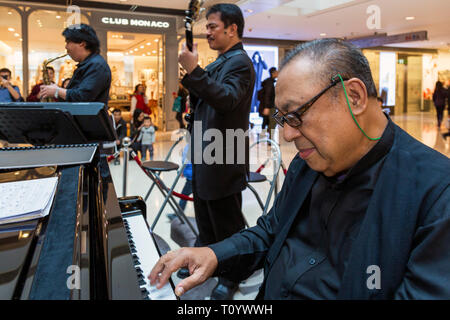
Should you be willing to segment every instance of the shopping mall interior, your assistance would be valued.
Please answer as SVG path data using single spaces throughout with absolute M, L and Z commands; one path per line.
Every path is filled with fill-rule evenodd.
M 294 0 L 228 0 L 241 8 L 245 19 L 243 43 L 249 57 L 255 64 L 263 65 L 257 84 L 269 77 L 269 68 L 279 67 L 287 53 L 301 43 L 322 38 L 341 38 L 358 45 L 368 60 L 383 109 L 395 123 L 416 139 L 445 156 L 450 157 L 450 137 L 446 139 L 442 136 L 450 129 L 450 100 L 446 104 L 442 124 L 437 126 L 437 112 L 432 98 L 438 80 L 450 91 L 450 0 L 326 0 L 316 1 Z M 110 112 L 114 109 L 120 109 L 130 135 L 131 99 L 137 85 L 143 84 L 152 112 L 150 116 L 157 127 L 153 159 L 182 164 L 182 153 L 187 141 L 176 142 L 182 135 L 173 110 L 174 95 L 178 90 L 178 84 L 184 73 L 178 62 L 178 54 L 185 42 L 185 14 L 189 0 L 160 0 L 20 1 L 0 0 L 0 68 L 9 68 L 12 73 L 11 82 L 18 87 L 25 100 L 34 86 L 42 81 L 42 65 L 44 60 L 59 56 L 65 52 L 65 42 L 61 32 L 72 23 L 74 11 L 69 6 L 78 8 L 81 23 L 89 24 L 95 29 L 100 40 L 101 53 L 110 67 L 112 76 L 108 107 Z M 259 171 L 267 179 L 244 190 L 242 196 L 242 210 L 249 227 L 254 226 L 263 212 L 260 201 L 270 209 L 284 181 L 285 171 L 298 152 L 294 144 L 283 140 L 283 127 L 277 126 L 270 137 L 277 143 L 276 147 L 265 142 L 269 135 L 261 129 L 262 119 L 258 112 L 258 100 L 253 98 L 250 116 L 250 171 Z M 138 196 L 145 200 L 148 224 L 171 251 L 181 246 L 173 238 L 173 225 L 169 215 L 174 212 L 159 189 L 153 186 L 153 181 L 134 160 L 126 161 L 122 148 L 116 161 L 108 162 L 117 197 Z M 209 48 L 206 38 L 206 19 L 203 11 L 193 26 L 194 42 L 198 44 L 199 66 L 205 67 L 217 59 L 217 52 Z M 234 300 L 255 299 L 264 274 L 259 270 L 240 285 Z M 51 62 L 55 70 L 55 82 L 60 86 L 64 79 L 71 78 L 76 68 L 76 62 L 68 56 Z M 176 171 L 160 172 L 161 180 L 180 194 L 185 180 Z M 217 282 L 216 278 L 211 278 L 202 286 L 185 295 L 184 299 L 209 299 L 209 294 Z M 184 212 L 187 217 L 195 217 L 193 202 L 189 201 Z M 208 0 L 204 4 L 205 8 L 222 1 Z M 172 279 L 175 285 L 181 281 L 174 272 Z M 145 158 L 149 155 L 138 152 L 138 157 Z

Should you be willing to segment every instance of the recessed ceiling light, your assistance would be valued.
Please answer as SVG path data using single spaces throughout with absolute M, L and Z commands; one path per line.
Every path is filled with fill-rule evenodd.
M 8 31 L 14 32 L 15 30 L 15 29 L 11 27 L 7 29 L 9 30 Z
M 145 47 L 143 45 L 139 47 L 142 49 Z
M 20 37 L 19 41 L 23 41 L 22 37 L 21 39 Z
M 404 19 L 408 20 L 413 20 L 416 18 L 413 16 L 409 16 Z
M 159 42 L 159 39 L 156 39 L 153 41 L 158 42 Z
M 12 15 L 12 12 L 10 11 L 7 12 L 9 13 L 7 14 Z
M 152 44 L 149 42 L 147 42 L 146 45 L 149 46 Z
M 60 19 L 61 17 L 62 16 L 58 15 L 57 14 L 56 19 Z
M 156 54 L 156 50 L 153 50 L 152 53 Z
M 15 37 L 19 37 L 20 35 L 17 33 L 14 34 Z
M 324 33 L 320 33 L 320 36 L 326 36 L 328 34 Z
M 134 51 L 138 51 L 137 47 L 136 49 L 135 47 Z

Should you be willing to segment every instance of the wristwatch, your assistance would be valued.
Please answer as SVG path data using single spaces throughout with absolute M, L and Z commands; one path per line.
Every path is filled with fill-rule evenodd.
M 59 88 L 57 88 L 55 92 L 54 97 L 56 99 L 58 99 L 58 94 Z

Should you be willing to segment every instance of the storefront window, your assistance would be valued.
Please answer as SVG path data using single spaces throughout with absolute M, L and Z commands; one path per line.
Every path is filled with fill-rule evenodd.
M 29 91 L 36 84 L 42 81 L 42 65 L 45 60 L 51 59 L 65 53 L 65 39 L 62 35 L 63 30 L 68 26 L 66 21 L 71 21 L 69 18 L 70 14 L 63 11 L 38 10 L 30 14 L 29 19 Z M 55 82 L 61 87 L 63 80 L 71 77 L 75 69 L 76 63 L 68 55 L 66 57 L 56 60 L 49 64 L 55 69 Z M 81 23 L 89 24 L 87 17 L 81 14 Z
M 22 40 L 21 19 L 19 13 L 14 9 L 6 7 L 0 7 L 0 31 L 0 68 L 8 68 L 11 72 L 11 80 L 12 84 L 18 86 L 23 95 L 23 75 L 22 52 Z
M 134 94 L 135 88 L 138 84 L 143 84 L 146 88 L 146 95 L 149 101 L 149 105 L 152 111 L 151 117 L 155 123 L 161 125 L 162 121 L 162 106 L 164 94 L 164 37 L 160 34 L 125 33 L 109 31 L 107 34 L 107 53 L 108 63 L 111 69 L 112 75 L 112 80 L 109 105 L 110 108 L 119 108 L 128 111 L 131 103 L 131 96 Z

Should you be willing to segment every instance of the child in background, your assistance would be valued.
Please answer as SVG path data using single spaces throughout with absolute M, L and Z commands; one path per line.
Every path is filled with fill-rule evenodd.
M 192 166 L 191 162 L 187 159 L 187 154 L 189 151 L 189 145 L 188 143 L 183 150 L 182 159 L 182 163 L 186 163 L 186 165 L 183 171 L 183 175 L 186 179 L 186 181 L 181 193 L 184 195 L 189 196 L 193 193 L 192 186 Z M 183 211 L 184 211 L 186 207 L 187 201 L 183 199 L 180 199 L 179 204 L 179 205 Z M 170 213 L 166 215 L 168 217 L 170 221 L 177 217 L 175 213 Z
M 155 135 L 156 129 L 153 125 L 150 117 L 146 116 L 143 121 L 143 126 L 140 130 L 140 133 L 138 138 L 137 141 L 141 143 L 141 147 L 142 159 L 148 160 L 147 159 L 147 150 L 149 150 L 150 156 L 150 160 L 153 160 L 153 144 L 155 141 Z

